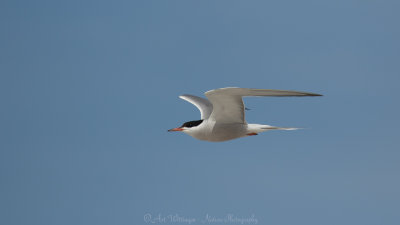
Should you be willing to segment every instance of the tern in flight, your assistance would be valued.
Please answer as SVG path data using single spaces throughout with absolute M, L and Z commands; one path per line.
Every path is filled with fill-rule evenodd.
M 180 131 L 200 140 L 215 142 L 220 142 L 248 136 L 256 135 L 261 132 L 272 130 L 295 130 L 299 128 L 289 128 L 258 124 L 248 124 L 245 119 L 245 108 L 242 97 L 249 96 L 289 97 L 317 96 L 321 96 L 323 95 L 313 93 L 305 92 L 281 90 L 263 89 L 255 89 L 231 87 L 227 87 L 208 91 L 204 93 L 208 99 L 203 98 L 191 95 L 181 95 L 179 97 L 193 104 L 200 110 L 201 116 L 200 120 L 191 121 L 183 123 L 180 127 L 167 130 L 170 131 Z

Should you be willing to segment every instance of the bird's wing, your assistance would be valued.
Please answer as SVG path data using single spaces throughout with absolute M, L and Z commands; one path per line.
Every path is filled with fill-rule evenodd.
M 213 109 L 213 107 L 212 103 L 208 100 L 207 99 L 191 95 L 181 95 L 180 98 L 189 102 L 196 106 L 200 111 L 201 115 L 201 119 L 207 119 L 210 115 Z
M 312 93 L 304 92 L 292 91 L 278 90 L 264 89 L 260 89 L 238 88 L 231 87 L 227 88 L 224 88 L 207 91 L 205 94 L 212 104 L 213 106 L 213 110 L 210 116 L 210 119 L 223 123 L 246 123 L 245 118 L 244 109 L 245 109 L 242 98 L 244 96 L 265 96 L 278 97 L 301 96 L 321 96 L 321 95 Z

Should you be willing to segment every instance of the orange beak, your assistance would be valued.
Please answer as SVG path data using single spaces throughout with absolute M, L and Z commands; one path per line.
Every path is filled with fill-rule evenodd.
M 183 131 L 184 129 L 179 127 L 177 128 L 170 129 L 167 131 L 171 132 L 169 131 Z

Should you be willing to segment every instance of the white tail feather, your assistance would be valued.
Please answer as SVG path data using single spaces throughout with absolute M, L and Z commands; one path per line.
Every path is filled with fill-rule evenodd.
M 294 130 L 303 129 L 301 128 L 285 127 L 276 127 L 268 126 L 270 127 L 263 128 L 261 129 L 270 130 Z
M 302 129 L 302 128 L 284 127 L 277 127 L 268 125 L 254 124 L 248 124 L 248 131 L 251 132 L 258 133 L 270 130 L 295 130 Z

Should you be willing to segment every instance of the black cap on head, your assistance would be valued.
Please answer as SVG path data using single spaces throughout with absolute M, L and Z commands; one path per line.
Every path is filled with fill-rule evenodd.
M 186 122 L 180 127 L 188 127 L 186 128 L 194 127 L 199 125 L 204 121 L 202 120 L 195 120 L 197 121 L 192 121 Z

